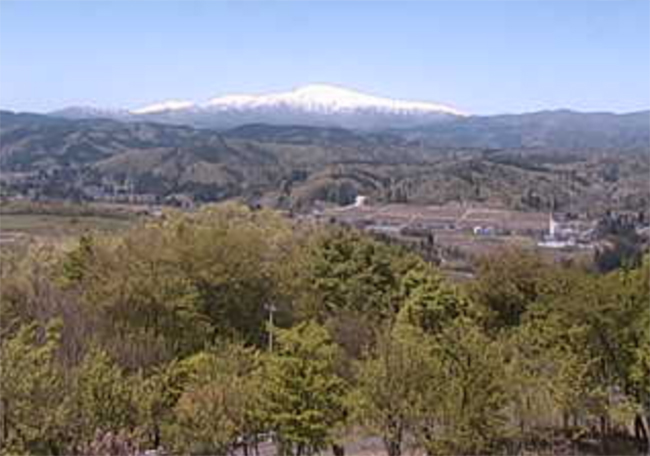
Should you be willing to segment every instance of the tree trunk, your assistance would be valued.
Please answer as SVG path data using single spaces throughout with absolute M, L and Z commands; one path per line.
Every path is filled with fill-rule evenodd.
M 49 441 L 47 445 L 49 449 L 49 454 L 52 456 L 58 456 L 59 454 L 59 449 L 57 443 L 53 442 L 54 441 Z
M 8 415 L 8 400 L 2 397 L 1 402 L 2 407 L 0 409 L 2 413 L 2 430 L 3 440 L 5 443 L 8 439 L 9 434 Z
M 385 440 L 384 442 L 385 446 L 388 456 L 400 456 L 401 454 L 401 444 L 399 441 L 393 440 Z
M 607 417 L 604 415 L 600 415 L 600 423 L 601 445 L 603 454 L 608 454 L 608 434 Z
M 383 439 L 384 443 L 388 456 L 401 456 L 402 429 L 399 417 L 391 417 L 388 422 L 386 432 Z
M 332 445 L 332 452 L 334 456 L 345 456 L 345 450 L 343 445 L 333 444 Z
M 160 447 L 160 439 L 161 441 L 160 430 L 158 424 L 156 424 L 158 423 L 154 424 L 154 448 L 157 449 Z
M 636 414 L 634 422 L 634 426 L 635 438 L 638 442 L 640 452 L 647 453 L 650 447 L 650 439 L 643 418 L 642 414 Z

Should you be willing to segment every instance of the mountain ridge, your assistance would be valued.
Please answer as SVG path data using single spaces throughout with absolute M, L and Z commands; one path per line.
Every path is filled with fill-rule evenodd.
M 421 101 L 409 101 L 377 96 L 329 84 L 312 84 L 296 88 L 292 91 L 261 94 L 230 94 L 211 98 L 205 103 L 174 99 L 159 102 L 133 109 L 108 110 L 92 107 L 69 107 L 54 111 L 48 114 L 74 119 L 106 117 L 126 121 L 150 121 L 213 128 L 227 128 L 250 123 L 304 124 L 323 126 L 340 126 L 369 129 L 384 128 L 390 125 L 399 124 L 410 126 L 468 115 L 447 105 Z
M 470 117 L 414 129 L 373 132 L 340 128 L 293 125 L 247 124 L 226 131 L 150 122 L 124 122 L 108 119 L 69 120 L 45 115 L 0 111 L 0 189 L 50 197 L 93 199 L 115 196 L 115 189 L 127 187 L 148 201 L 185 193 L 200 202 L 237 198 L 273 200 L 278 207 L 308 207 L 319 199 L 348 205 L 359 194 L 385 201 L 409 201 L 435 204 L 466 199 L 499 203 L 512 207 L 561 207 L 574 199 L 569 195 L 577 190 L 586 205 L 613 205 L 635 210 L 646 207 L 649 200 L 646 175 L 650 170 L 650 111 L 627 115 L 603 114 L 590 115 L 560 112 L 493 118 Z M 578 190 L 566 188 L 567 170 L 577 171 Z

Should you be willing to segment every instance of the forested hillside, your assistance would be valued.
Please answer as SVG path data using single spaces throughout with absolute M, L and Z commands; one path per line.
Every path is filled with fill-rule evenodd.
M 513 115 L 474 116 L 412 129 L 414 133 L 440 145 L 449 145 L 469 147 L 526 148 L 532 147 L 561 150 L 580 150 L 584 149 L 599 150 L 607 149 L 630 150 L 646 150 L 650 140 L 650 110 L 621 114 L 603 112 L 585 113 L 561 109 Z
M 67 245 L 33 244 L 24 251 L 5 252 L 1 268 L 0 321 L 0 451 L 4 454 L 131 454 L 161 448 L 175 454 L 249 454 L 271 437 L 280 455 L 304 456 L 330 449 L 340 455 L 350 443 L 368 437 L 379 437 L 388 456 L 416 449 L 428 455 L 476 454 L 637 454 L 648 450 L 648 416 L 650 412 L 650 258 L 602 276 L 579 265 L 546 263 L 533 254 L 507 250 L 478 264 L 478 278 L 462 284 L 448 282 L 435 267 L 413 253 L 345 228 L 299 224 L 268 210 L 253 211 L 237 205 L 219 205 L 188 214 L 174 213 L 116 235 L 88 234 Z
M 29 195 L 32 199 L 109 200 L 118 198 L 161 203 L 181 194 L 198 202 L 214 202 L 233 198 L 298 211 L 312 208 L 316 201 L 349 205 L 360 194 L 379 202 L 408 202 L 430 204 L 464 201 L 493 204 L 514 209 L 551 210 L 645 210 L 650 199 L 647 181 L 650 165 L 647 113 L 625 115 L 558 113 L 469 118 L 420 129 L 373 133 L 335 128 L 300 126 L 246 125 L 223 131 L 150 123 L 134 123 L 100 119 L 72 120 L 32 114 L 16 114 L 4 111 L 0 118 L 0 189 L 4 195 Z

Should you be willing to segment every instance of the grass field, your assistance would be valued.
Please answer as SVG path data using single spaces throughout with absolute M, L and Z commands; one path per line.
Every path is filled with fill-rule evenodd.
M 115 231 L 126 228 L 132 224 L 135 219 L 95 216 L 62 215 L 50 214 L 0 214 L 0 242 L 6 243 L 27 237 L 33 237 L 53 239 L 71 236 L 76 236 L 88 231 Z

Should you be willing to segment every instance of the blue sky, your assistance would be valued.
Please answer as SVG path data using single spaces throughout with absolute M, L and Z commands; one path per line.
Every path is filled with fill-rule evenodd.
M 167 99 L 204 100 L 227 93 L 258 93 L 287 90 L 309 83 L 331 83 L 383 96 L 445 103 L 471 113 L 486 114 L 557 108 L 628 111 L 650 108 L 650 3 L 646 0 L 590 1 L 480 1 L 304 1 L 300 2 L 210 1 L 14 1 L 0 1 L 0 106 L 5 109 L 47 111 L 74 104 L 132 108 Z

